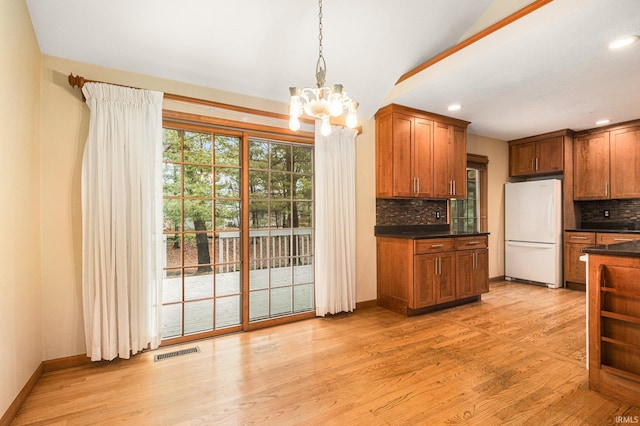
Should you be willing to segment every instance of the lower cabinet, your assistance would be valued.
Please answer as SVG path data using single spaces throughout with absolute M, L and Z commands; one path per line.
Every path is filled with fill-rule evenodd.
M 567 231 L 564 235 L 564 277 L 565 287 L 584 291 L 586 288 L 586 264 L 578 259 L 582 254 L 581 249 L 585 247 L 602 244 L 606 245 L 637 240 L 640 240 L 640 234 L 635 234 L 611 232 L 593 232 Z
M 456 291 L 459 298 L 465 297 L 469 297 L 488 292 L 489 291 L 488 282 L 488 249 L 478 249 L 476 250 L 467 250 L 456 252 L 457 269 L 456 280 Z
M 481 294 L 488 292 L 488 252 L 486 235 L 476 237 L 442 238 L 417 240 L 387 237 L 377 237 L 377 247 L 378 305 L 408 315 L 419 313 L 421 309 L 453 306 L 459 302 L 466 303 L 478 300 Z
M 564 274 L 565 288 L 569 288 L 581 290 L 586 290 L 586 263 L 579 259 L 582 254 L 581 251 L 582 248 L 595 245 L 595 241 L 596 237 L 594 232 L 565 232 L 564 239 Z
M 410 308 L 417 309 L 426 307 L 455 300 L 456 296 L 455 281 L 455 252 L 445 252 L 440 254 L 418 255 L 414 255 L 414 283 L 413 287 L 414 297 L 414 302 Z

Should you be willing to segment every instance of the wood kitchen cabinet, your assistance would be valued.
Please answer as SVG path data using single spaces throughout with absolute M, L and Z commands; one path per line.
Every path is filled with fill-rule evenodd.
M 577 134 L 574 143 L 574 200 L 621 199 L 640 198 L 640 126 L 637 121 L 632 124 L 628 123 L 614 126 L 608 130 L 594 133 Z
M 419 313 L 427 308 L 436 309 L 479 300 L 479 295 L 488 291 L 488 253 L 486 235 L 475 237 L 441 238 L 415 240 L 403 238 L 377 237 L 377 277 L 378 305 L 406 315 Z
M 511 141 L 509 143 L 509 175 L 513 177 L 520 176 L 531 176 L 563 173 L 564 167 L 564 139 L 563 135 L 551 136 L 540 135 L 540 136 Z
M 595 232 L 567 231 L 564 235 L 564 277 L 565 287 L 584 291 L 586 288 L 586 263 L 579 260 L 583 248 L 596 245 L 608 245 L 631 241 L 640 240 L 640 234 L 636 233 L 602 232 Z
M 593 232 L 575 232 L 571 231 L 564 234 L 564 276 L 565 288 L 570 288 L 584 291 L 586 288 L 586 263 L 580 260 L 581 252 L 582 248 L 595 245 L 596 243 L 596 234 Z
M 610 132 L 610 150 L 611 186 L 610 197 L 614 199 L 631 198 L 640 198 L 640 125 L 616 130 Z
M 466 129 L 468 122 L 393 104 L 379 110 L 376 114 L 376 192 L 377 198 L 408 197 L 435 198 L 466 198 Z
M 609 185 L 610 171 L 609 148 L 609 132 L 603 132 L 582 136 L 576 136 L 574 140 L 574 200 L 581 200 L 604 199 L 610 198 Z
M 414 288 L 415 303 L 411 307 L 413 310 L 451 301 L 456 298 L 455 285 L 455 273 L 454 269 L 455 261 L 455 252 L 443 252 L 443 253 L 424 255 L 418 255 L 414 256 L 415 273 Z
M 602 244 L 607 245 L 620 243 L 625 242 L 640 240 L 640 234 L 634 233 L 620 233 L 614 232 L 608 233 L 598 232 L 596 235 L 596 244 Z
M 466 129 L 449 124 L 435 122 L 434 127 L 433 172 L 433 187 L 434 197 L 439 198 L 452 198 L 461 199 L 466 198 Z
M 457 249 L 456 256 L 457 267 L 456 282 L 456 293 L 458 298 L 475 296 L 489 291 L 488 272 L 488 260 L 487 237 L 459 238 L 456 242 Z
M 640 398 L 640 306 L 637 302 L 640 298 L 640 258 L 632 254 L 625 256 L 608 255 L 604 249 L 601 253 L 589 252 L 588 324 L 589 374 L 589 389 L 631 404 L 637 404 Z

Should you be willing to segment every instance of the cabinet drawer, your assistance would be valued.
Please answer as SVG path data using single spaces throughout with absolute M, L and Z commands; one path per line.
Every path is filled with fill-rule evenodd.
M 456 239 L 456 249 L 462 250 L 467 249 L 476 249 L 487 248 L 488 244 L 488 238 L 485 236 L 478 236 L 476 237 L 462 237 Z
M 565 243 L 591 244 L 595 244 L 596 240 L 596 236 L 594 232 L 565 232 Z
M 453 239 L 424 239 L 422 240 L 416 240 L 414 243 L 414 254 L 421 254 L 432 253 L 437 252 L 450 251 L 455 249 L 455 243 Z
M 597 233 L 597 243 L 606 245 L 637 240 L 640 240 L 640 234 L 634 234 L 612 233 Z

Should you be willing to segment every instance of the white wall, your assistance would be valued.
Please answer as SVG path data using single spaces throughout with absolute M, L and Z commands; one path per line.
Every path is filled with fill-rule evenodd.
M 487 207 L 489 239 L 489 277 L 500 277 L 504 275 L 504 184 L 508 179 L 508 142 L 471 134 L 467 135 L 467 149 L 468 153 L 488 156 L 489 160 L 488 167 L 488 203 Z
M 40 236 L 40 185 L 38 132 L 39 116 L 41 55 L 32 27 L 25 1 L 0 1 L 0 130 L 3 134 L 0 138 L 0 224 L 2 231 L 0 245 L 0 418 L 4 413 L 42 361 Z

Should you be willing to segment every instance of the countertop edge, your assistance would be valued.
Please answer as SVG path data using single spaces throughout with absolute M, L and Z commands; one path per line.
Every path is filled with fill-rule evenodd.
M 603 229 L 566 229 L 563 231 L 568 232 L 577 232 L 604 233 L 613 233 L 634 234 L 640 234 L 640 230 L 623 230 Z
M 640 258 L 640 241 L 631 241 L 627 242 L 606 245 L 602 244 L 581 248 L 582 253 L 608 256 L 629 257 L 633 257 Z
M 462 234 L 452 233 L 445 233 L 423 234 L 376 234 L 375 237 L 388 238 L 395 238 L 416 240 L 421 239 L 452 238 L 474 237 L 481 236 L 487 236 L 491 234 L 487 232 L 480 232 L 478 233 L 466 233 Z

